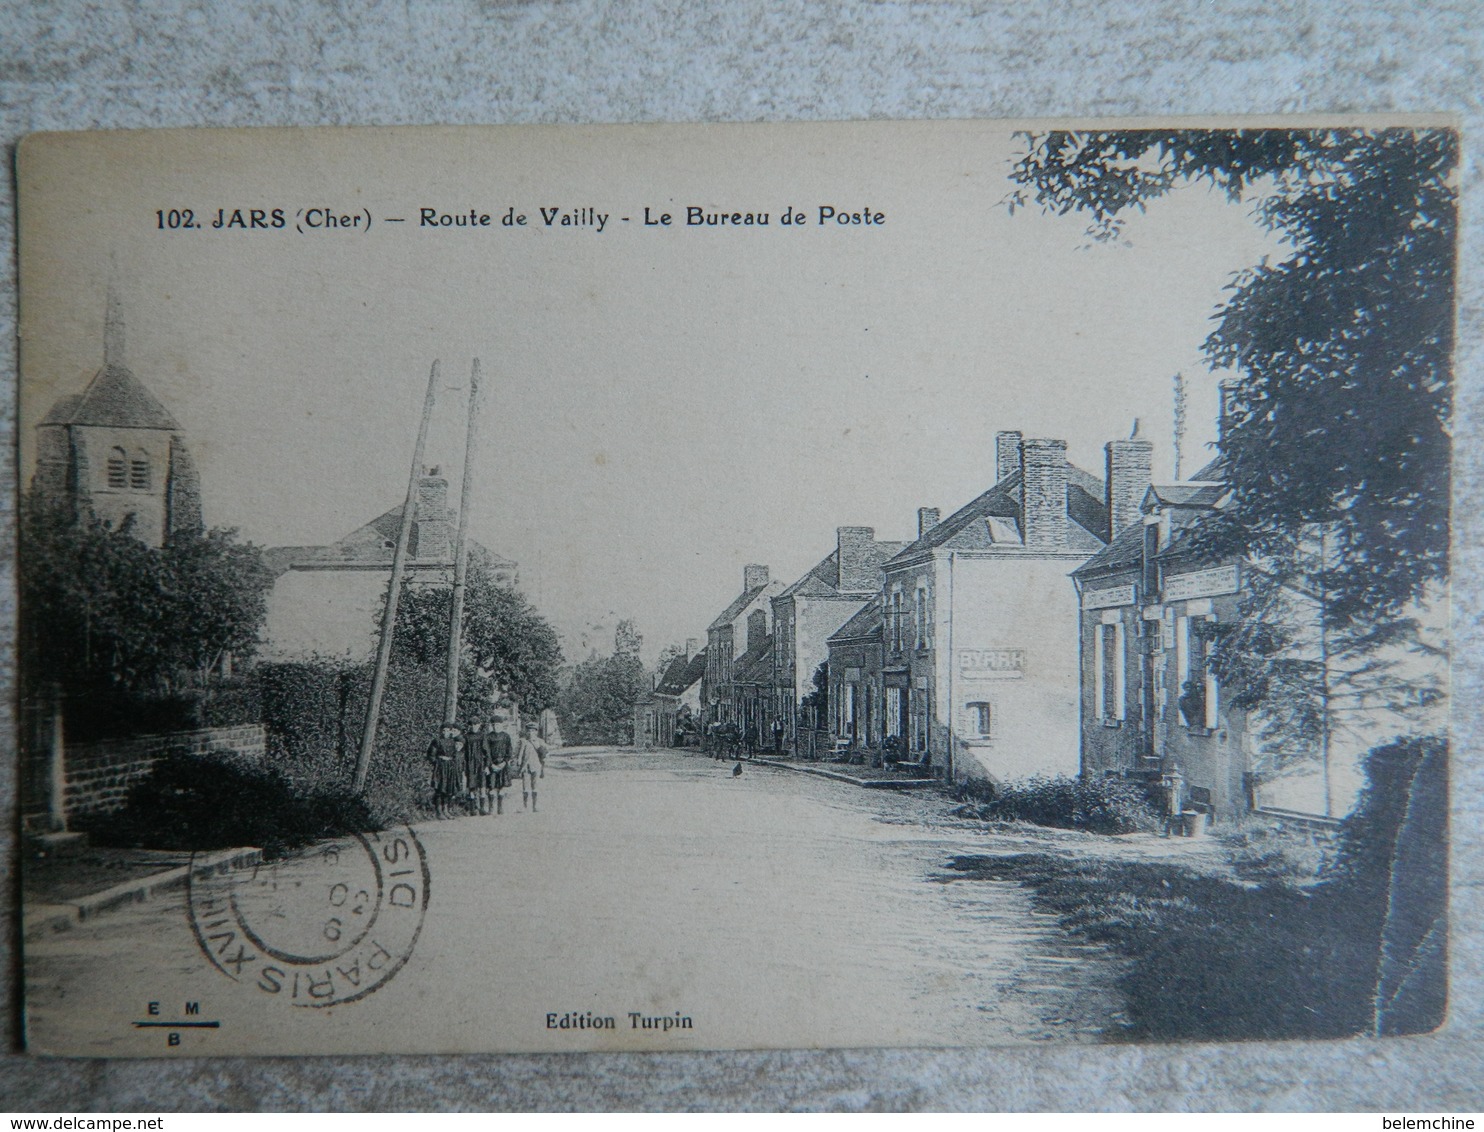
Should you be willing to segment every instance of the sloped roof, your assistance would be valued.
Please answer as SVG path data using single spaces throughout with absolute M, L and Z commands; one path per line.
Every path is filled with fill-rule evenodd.
M 768 586 L 765 584 L 748 588 L 729 604 L 723 612 L 708 626 L 708 630 L 717 630 L 733 622 L 740 613 Z
M 1159 553 L 1160 559 L 1179 555 L 1188 541 L 1181 534 L 1200 522 L 1204 514 L 1214 511 L 1228 490 L 1221 478 L 1224 474 L 1224 461 L 1218 457 L 1196 473 L 1196 479 L 1173 485 L 1152 485 L 1145 497 L 1146 505 L 1151 501 L 1177 509 L 1171 515 L 1172 528 L 1169 542 Z M 1140 565 L 1143 559 L 1143 525 L 1135 522 L 1125 528 L 1103 549 L 1073 571 L 1073 577 L 1085 577 Z
M 82 394 L 71 394 L 59 398 L 39 423 L 41 425 L 64 425 L 72 423 L 72 419 L 83 398 Z
M 1136 522 L 1130 524 L 1117 534 L 1109 544 L 1072 572 L 1072 576 L 1079 577 L 1140 565 L 1143 557 L 1143 523 Z
M 777 597 L 804 596 L 828 597 L 842 595 L 838 585 L 838 547 L 800 578 L 781 592 Z M 871 545 L 871 554 L 874 567 L 879 568 L 899 553 L 907 544 L 902 542 L 875 540 Z
M 782 598 L 794 596 L 814 596 L 835 591 L 838 574 L 837 561 L 837 551 L 833 551 L 797 580 L 775 596 Z
M 1016 470 L 903 549 L 892 561 L 898 561 L 929 549 L 981 550 L 1004 547 L 1023 547 L 1021 472 Z M 1107 520 L 1103 480 L 1068 463 L 1067 513 L 1071 521 L 1066 550 L 1093 553 L 1103 547 Z
M 683 656 L 676 656 L 667 668 L 655 690 L 658 695 L 681 696 L 701 679 L 706 669 L 707 650 L 703 648 L 688 659 Z
M 827 638 L 827 643 L 834 643 L 879 637 L 883 633 L 884 620 L 881 600 L 879 596 L 868 602 L 865 606 L 849 619 L 834 633 Z
M 1192 475 L 1189 479 L 1194 482 L 1225 483 L 1228 479 L 1225 458 L 1219 455 Z
M 1170 485 L 1151 485 L 1146 500 L 1152 497 L 1158 503 L 1167 506 L 1213 508 L 1225 493 L 1226 489 L 1222 483 L 1192 482 Z
M 60 398 L 39 424 L 44 425 L 73 425 L 181 431 L 181 426 L 156 397 L 123 364 L 109 363 L 99 370 L 82 393 Z
M 732 683 L 763 684 L 771 684 L 774 677 L 774 638 L 769 634 L 758 645 L 744 653 L 737 661 L 733 670 Z
M 263 553 L 266 562 L 276 576 L 294 567 L 333 566 L 390 567 L 394 556 L 395 543 L 400 531 L 402 504 L 394 508 L 331 544 L 269 548 Z M 467 543 L 471 561 L 495 570 L 514 569 L 516 563 L 471 539 Z M 452 566 L 452 550 L 436 558 L 409 557 L 407 566 L 425 568 L 432 564 Z

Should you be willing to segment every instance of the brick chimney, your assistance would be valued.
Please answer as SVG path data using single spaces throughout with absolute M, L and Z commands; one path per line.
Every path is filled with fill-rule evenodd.
M 1004 480 L 1020 467 L 1021 458 L 1020 449 L 1023 437 L 1021 432 L 1012 430 L 996 432 L 997 483 Z
M 748 591 L 768 584 L 770 575 L 768 565 L 749 564 L 744 566 L 744 591 Z
M 874 550 L 874 528 L 865 527 L 844 526 L 837 528 L 837 588 L 843 592 L 864 592 L 875 591 L 879 586 L 878 565 Z
M 685 640 L 684 649 L 684 659 L 688 662 L 697 654 L 698 648 L 698 639 L 694 638 L 689 638 Z
M 747 620 L 747 651 L 751 651 L 762 644 L 767 636 L 767 612 L 763 609 L 758 609 L 750 613 Z
M 917 521 L 918 539 L 922 538 L 930 531 L 939 524 L 941 517 L 940 509 L 936 508 L 922 507 L 917 510 Z
M 447 506 L 448 482 L 437 466 L 425 469 L 417 484 L 412 529 L 409 542 L 409 553 L 412 557 L 427 559 L 448 559 L 452 553 L 452 525 L 454 516 Z
M 1054 439 L 1028 439 L 1021 442 L 1022 505 L 1024 545 L 1027 549 L 1060 550 L 1067 545 L 1067 484 L 1066 441 Z
M 1105 445 L 1105 468 L 1106 500 L 1109 522 L 1109 542 L 1128 526 L 1141 522 L 1140 505 L 1152 481 L 1153 443 L 1137 437 L 1137 423 L 1133 435 L 1128 439 L 1113 441 Z

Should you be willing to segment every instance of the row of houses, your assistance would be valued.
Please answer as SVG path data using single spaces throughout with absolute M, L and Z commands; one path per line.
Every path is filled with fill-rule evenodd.
M 665 710 L 678 711 L 677 683 L 688 678 L 694 712 L 706 723 L 733 724 L 754 745 L 804 757 L 844 748 L 924 764 L 945 781 L 1002 784 L 1035 775 L 1086 775 L 1154 779 L 1178 770 L 1192 796 L 1228 821 L 1264 803 L 1326 816 L 1345 810 L 1358 782 L 1353 766 L 1377 729 L 1355 728 L 1348 750 L 1338 732 L 1280 784 L 1254 771 L 1269 764 L 1261 722 L 1227 703 L 1206 661 L 1217 626 L 1235 621 L 1252 566 L 1236 558 L 1215 563 L 1192 552 L 1191 533 L 1229 502 L 1220 458 L 1179 484 L 1153 483 L 1153 447 L 1134 427 L 1133 436 L 1106 443 L 1101 476 L 1068 462 L 1065 441 L 1004 431 L 996 435 L 994 483 L 946 518 L 936 507 L 919 508 L 914 541 L 879 541 L 871 527 L 840 526 L 833 551 L 791 585 L 772 579 L 766 565 L 746 565 L 741 590 L 709 626 L 703 658 L 678 660 L 664 676 L 668 699 L 652 701 L 654 742 L 666 735 Z M 1298 614 L 1319 629 L 1319 602 L 1298 586 L 1290 596 Z

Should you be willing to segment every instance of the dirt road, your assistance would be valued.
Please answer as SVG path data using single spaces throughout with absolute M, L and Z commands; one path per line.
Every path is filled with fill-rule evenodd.
M 82 1054 L 529 1050 L 989 1044 L 1098 1039 L 1119 1011 L 1112 960 L 1069 939 L 1012 883 L 957 881 L 943 866 L 956 852 L 984 852 L 983 839 L 943 819 L 942 798 L 877 791 L 750 764 L 736 777 L 731 766 L 692 754 L 582 751 L 556 754 L 541 785 L 541 812 L 522 813 L 518 792 L 502 817 L 423 823 L 414 830 L 425 851 L 430 888 L 426 914 L 405 966 L 354 1001 L 339 1001 L 377 981 L 364 969 L 333 974 L 336 959 L 323 960 L 338 1005 L 295 1005 L 287 983 L 294 971 L 263 955 L 236 980 L 206 959 L 215 904 L 192 926 L 184 892 L 118 911 L 27 946 L 28 1026 L 35 1049 Z M 237 902 L 264 942 L 291 940 L 307 956 L 332 911 L 349 915 L 342 880 L 356 887 L 353 842 L 327 857 L 324 846 L 263 872 Z M 176 1028 L 137 1021 L 220 1021 L 219 1027 Z M 613 1026 L 559 1025 L 612 1018 Z

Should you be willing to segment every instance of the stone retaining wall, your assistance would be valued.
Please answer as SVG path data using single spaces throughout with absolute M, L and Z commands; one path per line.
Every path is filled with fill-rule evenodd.
M 200 755 L 228 750 L 259 761 L 266 757 L 266 733 L 261 723 L 148 736 L 69 747 L 65 753 L 66 776 L 65 803 L 68 817 L 112 812 L 124 807 L 130 786 L 148 775 L 155 763 L 168 754 Z

